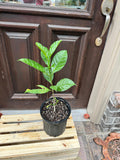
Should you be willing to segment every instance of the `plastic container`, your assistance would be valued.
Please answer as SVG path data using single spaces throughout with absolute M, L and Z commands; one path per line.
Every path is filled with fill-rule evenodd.
M 65 131 L 67 119 L 69 118 L 71 112 L 71 108 L 68 102 L 62 98 L 58 97 L 56 97 L 57 99 L 63 102 L 64 102 L 64 105 L 65 103 L 67 107 L 69 112 L 68 116 L 64 119 L 60 121 L 50 122 L 52 121 L 47 120 L 43 117 L 41 113 L 42 113 L 42 109 L 44 106 L 45 102 L 43 103 L 42 104 L 40 108 L 40 113 L 43 119 L 43 126 L 46 133 L 50 136 L 51 136 L 55 137 L 60 135 Z M 47 100 L 48 102 L 51 98 Z

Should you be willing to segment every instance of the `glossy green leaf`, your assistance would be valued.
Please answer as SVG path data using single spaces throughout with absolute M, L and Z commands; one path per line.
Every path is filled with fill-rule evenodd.
M 55 84 L 54 86 L 50 86 L 51 89 L 57 92 L 57 86 Z
M 44 62 L 47 66 L 50 66 L 50 58 L 48 56 L 47 59 L 41 50 L 41 57 Z
M 60 92 L 65 91 L 72 87 L 72 86 L 76 85 L 71 79 L 65 78 L 63 79 L 61 79 L 56 85 L 56 86 L 52 86 L 52 88 L 50 87 L 52 89 L 54 87 L 55 91 L 59 91 Z
M 46 71 L 45 70 L 45 68 L 41 65 L 35 61 L 30 59 L 24 58 L 22 58 L 17 61 L 20 61 L 38 70 L 42 72 Z
M 59 40 L 57 41 L 56 41 L 53 43 L 52 44 L 50 47 L 49 52 L 50 56 L 52 56 L 58 46 L 61 42 L 63 40 Z
M 46 87 L 42 85 L 36 85 L 42 89 L 28 89 L 24 92 L 27 93 L 38 94 L 42 94 L 46 93 L 50 91 L 51 90 Z
M 45 64 L 49 66 L 50 66 L 50 59 L 49 52 L 48 48 L 42 45 L 41 43 L 37 42 L 35 43 L 37 47 L 41 50 L 41 57 Z
M 54 75 L 51 70 L 52 69 L 50 69 L 47 67 L 45 67 L 45 72 L 43 74 L 44 78 L 51 84 L 52 84 L 52 81 L 54 77 Z
M 42 89 L 48 89 L 50 92 L 50 89 L 49 89 L 43 85 L 38 85 L 36 86 Z
M 67 57 L 69 57 L 67 55 L 67 51 L 66 50 L 62 50 L 57 53 L 56 54 L 53 58 L 51 65 L 51 68 L 53 73 L 57 72 L 62 69 L 65 65 L 67 61 Z
M 48 57 L 48 52 L 49 52 L 47 47 L 43 46 L 41 43 L 37 42 L 35 43 L 38 48 L 42 51 L 46 58 Z

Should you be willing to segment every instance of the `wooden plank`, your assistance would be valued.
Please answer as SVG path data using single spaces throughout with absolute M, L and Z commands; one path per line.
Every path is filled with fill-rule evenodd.
M 45 159 L 50 160 L 72 160 L 76 158 L 80 147 L 79 144 L 76 131 L 72 117 L 71 115 L 67 121 L 67 124 L 65 132 L 61 135 L 57 137 L 51 137 L 46 134 L 43 130 L 43 124 L 41 118 L 39 114 L 30 114 L 28 115 L 16 115 L 2 116 L 2 118 L 0 124 L 0 159 L 5 160 L 35 160 L 41 160 Z M 19 133 L 14 133 L 17 132 Z
M 25 131 L 34 130 L 38 130 L 43 129 L 43 125 L 42 120 L 38 122 L 21 123 L 17 123 L 19 122 L 15 123 L 7 124 L 0 123 L 0 133 L 12 132 L 17 131 L 15 132 L 20 131 Z M 69 119 L 68 118 L 66 127 L 73 127 L 74 125 L 73 119 Z
M 77 153 L 80 146 L 79 145 L 78 139 L 69 139 L 67 140 L 61 140 L 53 141 L 51 144 L 51 141 L 49 142 L 34 143 L 30 144 L 25 144 L 5 146 L 1 146 L 0 149 L 0 158 L 5 158 L 24 156 L 35 154 L 43 155 L 47 154 L 51 153 L 49 154 L 55 153 L 53 154 L 60 152 L 58 153 L 63 152 L 77 150 Z
M 4 122 L 19 122 L 28 121 L 41 120 L 42 119 L 40 113 L 37 113 L 33 114 L 24 114 L 20 115 L 22 114 L 12 115 L 4 115 L 1 117 L 1 121 Z
M 12 122 L 17 122 L 32 121 L 41 120 L 42 118 L 40 114 L 41 113 L 37 113 L 33 114 L 24 114 L 20 115 L 22 114 L 12 115 L 2 115 L 1 120 L 1 122 L 5 123 Z M 72 116 L 68 117 L 71 118 L 71 117 Z
M 47 135 L 44 131 L 28 132 L 17 133 L 9 134 L 1 134 L 0 137 L 0 145 L 9 144 L 18 143 L 22 143 L 39 141 L 43 140 L 44 141 L 48 140 L 52 140 L 52 142 L 57 139 L 61 140 L 62 138 L 66 139 L 64 138 L 74 138 L 77 134 L 76 135 L 76 130 L 73 128 L 69 128 L 65 130 L 64 134 L 61 135 L 57 137 L 51 137 Z
M 0 126 L 0 133 L 13 132 L 22 131 L 37 130 L 43 129 L 43 125 L 42 120 L 38 122 L 23 123 L 18 123 L 4 124 L 1 123 Z
M 36 155 L 23 156 L 17 157 L 6 158 L 2 158 L 2 160 L 77 160 L 77 156 L 79 151 L 79 149 L 75 149 L 71 150 L 65 151 L 58 153 L 60 152 L 56 153 L 51 153 L 51 154 L 49 153 L 41 155 L 37 154 L 38 155 L 34 154 Z M 79 160 L 81 160 L 80 158 Z

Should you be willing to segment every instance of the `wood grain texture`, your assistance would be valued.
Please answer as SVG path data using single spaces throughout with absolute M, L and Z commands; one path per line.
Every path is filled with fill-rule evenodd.
M 4 125 L 0 123 L 0 133 L 14 132 L 21 131 L 25 131 L 38 130 L 42 130 L 43 128 L 42 120 L 37 121 L 39 122 L 34 121 L 34 123 L 32 122 L 27 123 L 27 122 L 22 123 L 20 122 L 16 123 L 6 124 L 6 121 Z M 70 118 L 67 122 L 66 128 L 67 127 L 68 128 L 72 126 L 73 124 L 73 120 L 71 119 Z
M 88 32 L 92 29 L 89 27 L 80 27 L 72 26 L 54 25 L 48 25 L 48 37 L 51 37 L 49 38 L 48 39 L 48 44 L 49 46 L 52 42 L 53 37 L 56 37 L 58 41 L 59 40 L 61 39 L 62 41 L 61 47 L 58 48 L 63 48 L 63 42 L 68 52 L 68 56 L 69 60 L 64 68 L 67 72 L 67 76 L 71 78 L 76 84 L 76 88 L 75 86 L 72 90 L 67 91 L 68 94 L 70 94 L 74 97 L 71 97 L 73 101 L 75 101 L 79 91 L 79 88 L 81 80 L 84 63 L 84 62 L 86 55 L 86 47 L 84 46 L 87 46 Z M 62 71 L 56 75 L 55 76 L 54 84 L 56 84 L 59 79 L 64 77 L 66 76 L 66 72 Z M 67 93 L 62 93 L 61 96 L 61 97 L 65 97 L 65 95 L 63 95 Z
M 74 126 L 73 120 L 71 116 L 68 120 L 65 132 L 61 135 L 57 137 L 51 137 L 46 134 L 43 130 L 43 126 L 41 118 L 39 114 L 28 114 L 24 115 L 18 115 L 2 116 L 0 123 L 0 159 L 11 159 L 9 160 L 16 159 L 32 159 L 33 157 L 37 160 L 38 158 L 41 160 L 46 157 L 48 156 L 48 159 L 52 158 L 57 160 L 62 159 L 73 159 L 77 157 L 79 149 L 80 148 L 77 136 L 76 130 Z
M 0 53 L 1 57 L 0 62 L 0 77 L 1 77 L 0 81 L 2 85 L 0 85 L 0 90 L 2 94 L 0 96 L 0 109 L 39 109 L 42 102 L 51 96 L 50 94 L 43 95 L 39 95 L 32 96 L 23 94 L 27 87 L 28 88 L 35 89 L 37 84 L 42 84 L 49 87 L 49 85 L 41 73 L 23 64 L 17 62 L 17 59 L 25 57 L 26 58 L 30 58 L 38 62 L 44 66 L 45 65 L 41 58 L 39 53 L 39 49 L 35 46 L 35 42 L 38 41 L 44 45 L 49 48 L 51 43 L 61 38 L 62 42 L 56 51 L 67 49 L 68 53 L 68 60 L 66 66 L 60 72 L 56 73 L 54 80 L 54 84 L 62 78 L 69 78 L 75 81 L 77 85 L 76 87 L 73 87 L 64 93 L 58 93 L 61 97 L 65 97 L 73 108 L 86 108 L 87 106 L 94 82 L 99 64 L 101 59 L 102 53 L 104 47 L 106 35 L 103 39 L 103 45 L 100 47 L 96 47 L 94 42 L 96 38 L 101 32 L 104 25 L 104 17 L 101 13 L 101 4 L 102 0 L 94 1 L 96 0 L 91 0 L 88 5 L 85 11 L 74 9 L 69 11 L 64 9 L 56 8 L 32 7 L 23 6 L 23 5 L 0 4 L 0 40 L 1 44 L 0 49 Z

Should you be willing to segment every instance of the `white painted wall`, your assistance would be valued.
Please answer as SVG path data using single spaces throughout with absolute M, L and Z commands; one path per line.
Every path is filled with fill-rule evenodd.
M 87 111 L 90 115 L 91 122 L 92 121 L 97 124 L 98 123 L 99 123 L 101 117 L 107 105 L 108 100 L 113 91 L 120 91 L 120 0 L 118 2 L 117 0 L 116 10 L 115 8 L 114 16 L 112 20 L 112 23 L 110 27 L 106 43 L 105 47 L 98 71 L 94 85 L 90 98 L 87 109 Z

